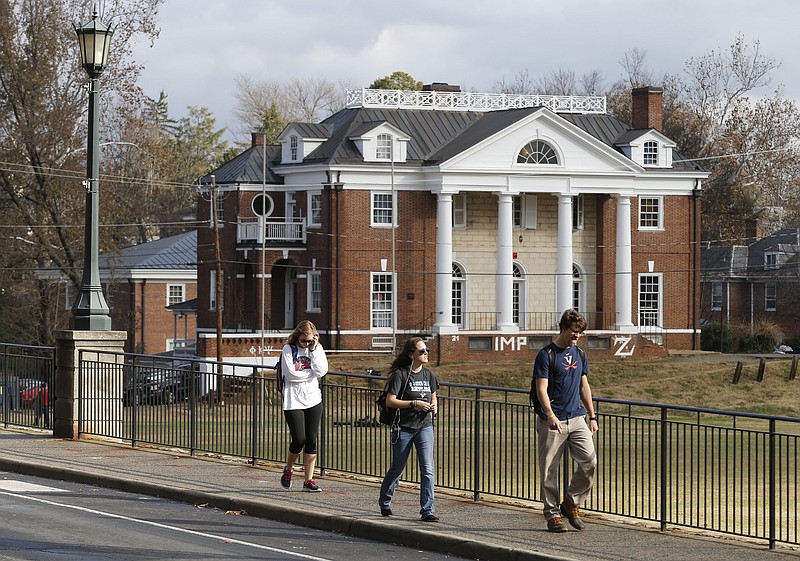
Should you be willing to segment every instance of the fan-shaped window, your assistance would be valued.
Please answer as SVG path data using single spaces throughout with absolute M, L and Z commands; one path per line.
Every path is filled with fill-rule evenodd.
M 545 164 L 558 165 L 558 158 L 556 152 L 549 144 L 540 140 L 536 140 L 528 143 L 518 154 L 517 163 L 530 164 Z

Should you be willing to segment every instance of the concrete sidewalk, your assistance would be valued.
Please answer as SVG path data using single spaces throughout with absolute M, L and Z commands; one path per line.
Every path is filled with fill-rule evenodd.
M 485 501 L 479 502 L 437 489 L 435 509 L 441 523 L 419 522 L 418 489 L 402 485 L 396 494 L 391 518 L 381 518 L 377 504 L 379 483 L 337 474 L 316 477 L 323 493 L 303 493 L 298 483 L 286 492 L 279 483 L 280 466 L 252 466 L 244 461 L 199 456 L 191 457 L 182 452 L 139 448 L 97 440 L 57 440 L 46 432 L 0 428 L 0 471 L 12 472 L 73 481 L 228 510 L 243 511 L 252 516 L 269 518 L 357 537 L 448 553 L 470 559 L 493 560 L 636 560 L 683 561 L 700 558 L 709 561 L 800 559 L 800 551 L 786 547 L 770 552 L 765 542 L 750 542 L 719 536 L 704 536 L 677 529 L 662 533 L 654 526 L 586 513 L 587 529 L 559 534 L 547 533 L 540 503 L 510 504 Z

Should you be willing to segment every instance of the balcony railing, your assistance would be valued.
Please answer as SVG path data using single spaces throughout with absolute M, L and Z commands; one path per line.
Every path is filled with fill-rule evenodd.
M 602 96 L 570 96 L 459 92 L 389 90 L 377 89 L 347 90 L 347 107 L 385 108 L 462 111 L 488 111 L 534 107 L 545 107 L 555 112 L 606 114 L 606 98 Z
M 306 218 L 277 221 L 267 221 L 257 218 L 239 218 L 237 225 L 237 243 L 306 243 L 307 235 Z
M 548 312 L 525 312 L 520 315 L 518 323 L 520 329 L 535 331 L 558 331 L 558 323 L 562 313 Z M 497 329 L 497 322 L 498 312 L 467 312 L 462 315 L 462 321 L 459 325 L 461 330 L 478 331 L 493 330 Z M 589 330 L 611 329 L 614 322 L 614 315 L 597 312 L 581 312 L 587 322 Z

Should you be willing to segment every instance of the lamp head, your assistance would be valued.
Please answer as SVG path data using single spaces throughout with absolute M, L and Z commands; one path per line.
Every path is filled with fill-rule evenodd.
M 95 10 L 90 21 L 79 27 L 75 25 L 75 30 L 77 34 L 80 47 L 82 64 L 85 70 L 93 77 L 100 74 L 105 67 L 108 61 L 109 49 L 111 37 L 114 31 L 98 19 L 97 11 Z

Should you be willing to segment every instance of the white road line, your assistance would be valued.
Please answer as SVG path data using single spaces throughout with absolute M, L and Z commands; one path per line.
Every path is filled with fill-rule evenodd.
M 293 557 L 315 561 L 332 561 L 331 559 L 318 557 L 295 552 L 293 551 L 266 546 L 219 535 L 195 531 L 175 526 L 125 516 L 77 506 L 59 503 L 41 498 L 23 495 L 11 492 L 0 491 L 0 495 L 4 495 L 17 498 L 70 509 L 110 518 L 118 519 L 150 526 L 203 537 L 267 551 L 289 555 Z
M 48 493 L 59 492 L 63 493 L 68 491 L 60 489 L 26 482 L 11 480 L 0 480 L 0 490 L 15 492 L 40 493 Z

